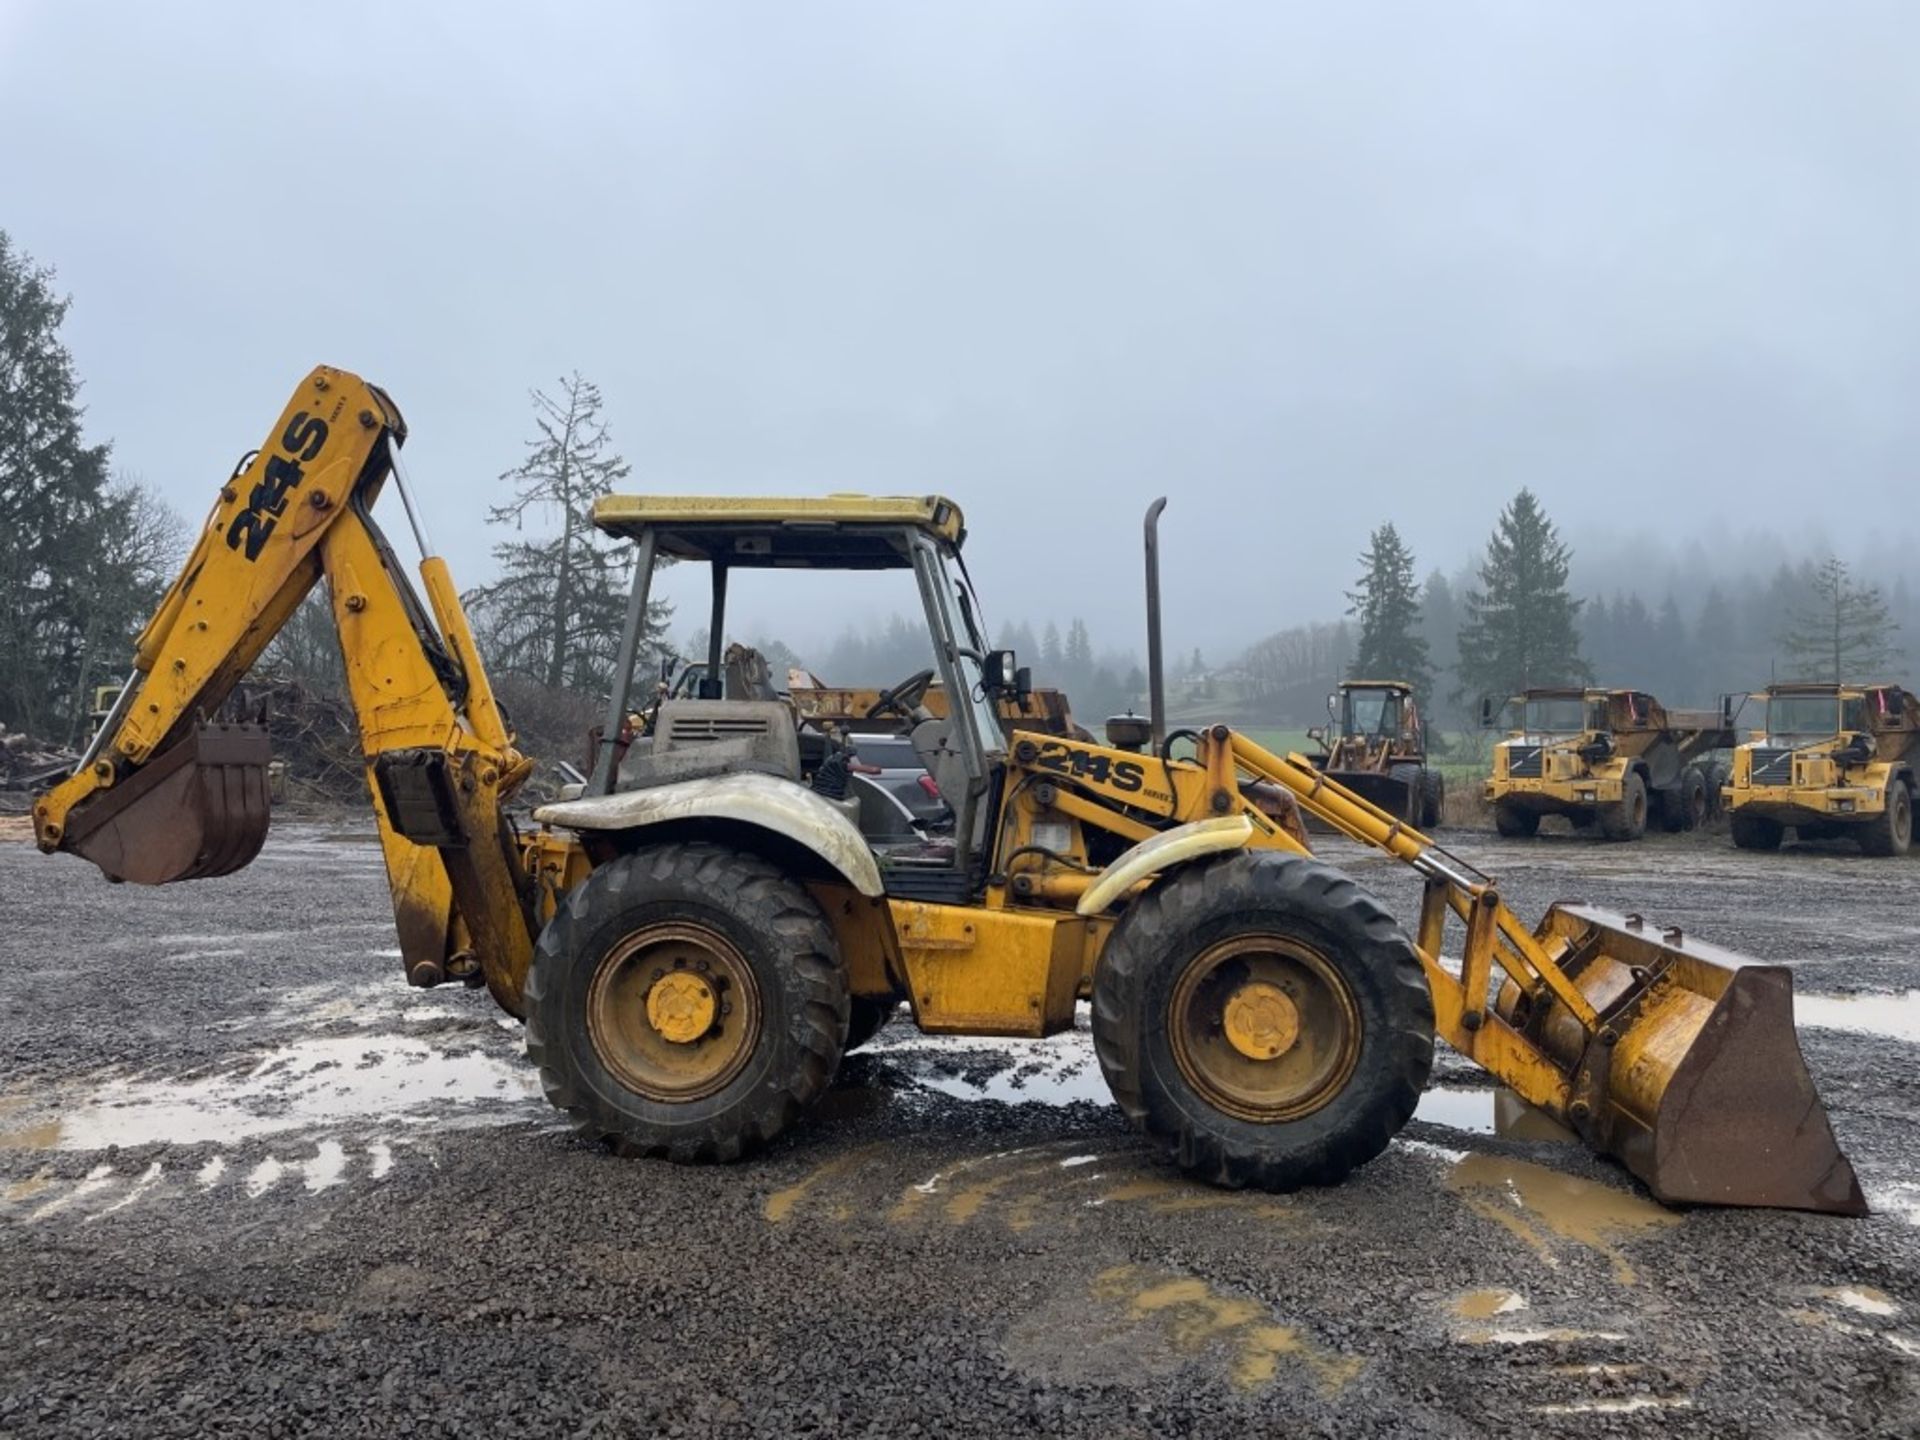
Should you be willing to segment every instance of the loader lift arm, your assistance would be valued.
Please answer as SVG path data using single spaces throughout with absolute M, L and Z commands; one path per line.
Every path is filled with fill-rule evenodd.
M 302 382 L 261 449 L 244 460 L 224 487 L 186 563 L 137 641 L 133 676 L 73 775 L 35 801 L 34 818 L 40 849 L 76 852 L 115 878 L 151 884 L 229 873 L 254 858 L 266 833 L 265 736 L 259 725 L 216 718 L 242 678 L 317 583 L 327 580 L 410 980 L 483 979 L 503 1007 L 517 1016 L 537 925 L 502 804 L 530 772 L 495 699 L 444 560 L 430 552 L 398 467 L 406 422 L 384 391 L 340 370 L 319 366 Z M 420 546 L 424 607 L 369 512 L 389 476 L 401 490 Z

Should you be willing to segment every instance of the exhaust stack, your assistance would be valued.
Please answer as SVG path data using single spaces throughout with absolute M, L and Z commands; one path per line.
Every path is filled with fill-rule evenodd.
M 1160 515 L 1168 502 L 1161 496 L 1148 507 L 1144 522 L 1149 696 L 1153 754 L 1161 754 L 1166 737 L 1166 711 L 1161 629 L 1161 615 L 1157 526 Z

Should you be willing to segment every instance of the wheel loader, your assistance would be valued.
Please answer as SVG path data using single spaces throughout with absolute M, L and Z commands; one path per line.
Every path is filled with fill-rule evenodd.
M 1711 757 L 1733 745 L 1734 733 L 1715 711 L 1670 710 L 1647 692 L 1632 689 L 1530 688 L 1500 706 L 1488 698 L 1481 701 L 1481 725 L 1496 729 L 1504 715 L 1512 716 L 1512 732 L 1494 747 L 1492 771 L 1483 788 L 1500 835 L 1511 838 L 1536 835 L 1542 816 L 1563 815 L 1576 830 L 1594 830 L 1609 840 L 1639 840 L 1652 819 L 1668 832 L 1692 831 L 1705 823 L 1714 811 L 1721 775 Z
M 1023 683 L 1013 655 L 989 648 L 980 604 L 962 566 L 963 512 L 942 496 L 796 499 L 612 496 L 596 503 L 595 523 L 632 544 L 633 576 L 603 733 L 625 721 L 655 569 L 669 560 L 711 572 L 710 674 L 721 670 L 729 578 L 740 571 L 896 570 L 920 601 L 933 669 L 889 688 L 957 820 L 943 844 L 870 841 L 836 743 L 780 700 L 669 700 L 645 745 L 599 746 L 581 794 L 519 814 L 512 801 L 530 768 L 495 697 L 444 561 L 428 545 L 399 464 L 408 429 L 389 395 L 352 374 L 322 366 L 303 381 L 263 444 L 225 482 L 191 556 L 138 640 L 132 674 L 94 746 L 33 808 L 40 848 L 83 857 L 111 878 L 154 885 L 222 875 L 249 863 L 267 834 L 264 731 L 221 705 L 304 595 L 323 579 L 341 642 L 408 979 L 481 983 L 524 1030 L 547 1094 L 580 1131 L 621 1153 L 690 1162 L 733 1160 L 789 1128 L 826 1091 L 847 1048 L 898 1002 L 928 1033 L 1041 1037 L 1071 1028 L 1081 974 L 1091 965 L 1093 1044 L 1116 1103 L 1186 1171 L 1209 1182 L 1279 1189 L 1336 1182 L 1380 1153 L 1415 1110 L 1438 1036 L 1633 1172 L 1663 1201 L 1865 1211 L 1798 1049 L 1788 968 L 1749 961 L 1638 917 L 1560 903 L 1530 928 L 1505 905 L 1492 878 L 1293 755 L 1274 754 L 1221 724 L 1168 732 L 1159 639 L 1158 501 L 1146 518 L 1150 717 L 1121 721 L 1107 744 L 1001 728 L 998 701 Z M 1424 886 L 1413 933 L 1350 876 L 1309 854 L 1297 811 L 1405 864 Z M 388 482 L 398 490 L 420 550 L 421 600 L 372 515 Z M 935 677 L 952 703 L 944 718 L 919 705 Z
M 1389 812 L 1429 829 L 1439 824 L 1444 806 L 1444 778 L 1428 764 L 1425 729 L 1410 683 L 1396 680 L 1345 680 L 1328 697 L 1329 727 L 1307 732 L 1323 752 L 1312 763 L 1340 784 Z
M 1735 846 L 1755 850 L 1777 850 L 1790 827 L 1801 840 L 1851 838 L 1870 856 L 1902 855 L 1911 847 L 1920 779 L 1920 700 L 1899 685 L 1779 684 L 1764 691 L 1764 727 L 1735 750 L 1731 774 L 1723 792 Z M 1744 702 L 1744 697 L 1723 697 L 1722 716 L 1730 731 Z

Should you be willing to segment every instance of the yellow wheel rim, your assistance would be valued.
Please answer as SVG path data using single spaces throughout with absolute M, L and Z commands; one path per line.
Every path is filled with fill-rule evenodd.
M 762 1016 L 759 990 L 748 963 L 730 941 L 705 925 L 676 921 L 643 928 L 625 937 L 601 960 L 589 985 L 586 1018 L 589 1037 L 599 1062 L 626 1087 L 647 1098 L 674 1104 L 714 1095 L 738 1075 L 757 1046 Z
M 1301 1118 L 1325 1106 L 1345 1087 L 1358 1061 L 1363 1032 L 1357 1002 L 1348 983 L 1318 949 L 1289 935 L 1242 935 L 1207 948 L 1185 967 L 1175 984 L 1168 1006 L 1167 1032 L 1175 1063 L 1187 1083 L 1208 1103 L 1227 1114 L 1254 1123 L 1278 1123 Z

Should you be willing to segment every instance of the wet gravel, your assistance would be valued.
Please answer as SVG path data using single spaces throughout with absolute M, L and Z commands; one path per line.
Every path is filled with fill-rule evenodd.
M 767 1157 L 716 1171 L 617 1161 L 570 1138 L 520 1075 L 518 1037 L 480 992 L 404 986 L 375 848 L 318 826 L 285 826 L 241 875 L 155 891 L 109 886 L 79 863 L 0 843 L 0 1435 L 1264 1435 L 1909 1435 L 1920 1431 L 1920 1082 L 1911 1041 L 1807 1027 L 1802 1046 L 1877 1213 L 1863 1222 L 1755 1211 L 1662 1212 L 1617 1169 L 1566 1146 L 1416 1120 L 1384 1157 L 1339 1188 L 1284 1197 L 1227 1194 L 1186 1185 L 1086 1092 L 1083 1035 L 1035 1047 L 923 1041 L 898 1023 L 845 1068 L 821 1109 Z M 1798 969 L 1801 990 L 1834 994 L 1920 988 L 1912 909 L 1920 862 L 1867 861 L 1830 850 L 1747 857 L 1711 834 L 1626 845 L 1461 839 L 1524 915 L 1563 895 L 1618 906 Z M 1328 843 L 1409 916 L 1418 896 L 1404 873 Z M 1478 1071 L 1449 1057 L 1441 1081 L 1483 1087 Z

